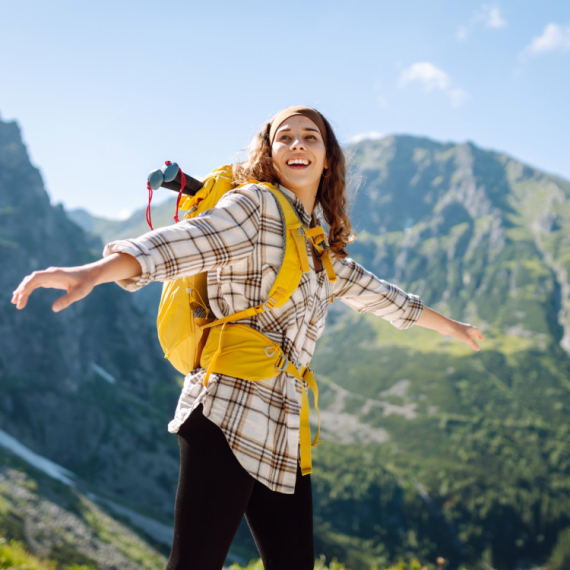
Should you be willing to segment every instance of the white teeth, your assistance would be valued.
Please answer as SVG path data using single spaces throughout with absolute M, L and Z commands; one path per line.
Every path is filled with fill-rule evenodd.
M 287 165 L 300 164 L 304 165 L 308 165 L 309 163 L 310 162 L 306 159 L 292 159 L 288 161 L 287 160 Z

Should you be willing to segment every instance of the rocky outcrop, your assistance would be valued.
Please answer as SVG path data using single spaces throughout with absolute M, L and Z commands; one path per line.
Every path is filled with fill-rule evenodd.
M 101 242 L 88 235 L 67 217 L 63 207 L 51 205 L 38 169 L 31 165 L 16 122 L 0 122 L 0 255 L 3 270 L 0 274 L 0 427 L 29 447 L 103 488 L 109 493 L 166 513 L 172 510 L 177 477 L 177 448 L 175 438 L 166 432 L 166 424 L 173 411 L 179 389 L 172 370 L 156 349 L 156 334 L 133 302 L 133 297 L 113 284 L 98 287 L 88 298 L 57 314 L 51 310 L 51 304 L 62 292 L 41 289 L 35 292 L 25 310 L 18 312 L 10 302 L 11 293 L 25 275 L 48 266 L 74 266 L 100 258 Z

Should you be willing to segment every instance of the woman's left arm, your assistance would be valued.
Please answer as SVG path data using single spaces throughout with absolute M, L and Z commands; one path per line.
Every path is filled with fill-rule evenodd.
M 422 327 L 437 331 L 443 335 L 448 335 L 467 344 L 476 351 L 481 350 L 476 340 L 484 340 L 483 335 L 479 329 L 471 324 L 459 322 L 448 318 L 434 310 L 424 306 L 423 310 L 419 318 L 415 324 Z
M 483 340 L 483 336 L 478 328 L 468 324 L 452 320 L 425 306 L 419 296 L 407 293 L 398 287 L 381 279 L 350 258 L 340 259 L 336 258 L 334 262 L 334 269 L 338 280 L 333 285 L 333 297 L 338 298 L 358 312 L 374 314 L 388 321 L 398 329 L 404 330 L 416 325 L 437 331 L 444 335 L 448 335 L 467 344 L 476 351 L 480 349 L 475 339 Z

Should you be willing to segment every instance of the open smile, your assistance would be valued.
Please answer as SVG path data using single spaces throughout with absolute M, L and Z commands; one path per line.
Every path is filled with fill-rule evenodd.
M 297 158 L 293 159 L 290 159 L 286 161 L 287 166 L 294 169 L 303 169 L 309 166 L 312 162 L 307 159 L 303 158 Z

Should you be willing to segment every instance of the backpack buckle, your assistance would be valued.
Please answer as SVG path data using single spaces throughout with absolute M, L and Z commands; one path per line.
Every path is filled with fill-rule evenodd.
M 277 303 L 273 297 L 271 297 L 264 303 L 262 305 L 264 309 L 264 310 L 271 309 L 275 307 Z
M 282 355 L 280 357 L 280 362 L 279 362 L 274 366 L 283 373 L 288 367 L 290 362 L 288 358 L 286 356 Z
M 270 346 L 269 346 L 265 348 L 265 354 L 267 357 L 271 357 L 275 354 L 276 350 L 274 347 Z

